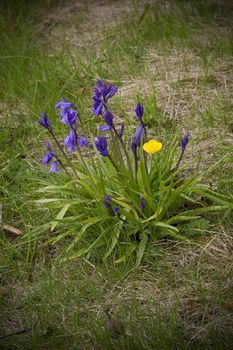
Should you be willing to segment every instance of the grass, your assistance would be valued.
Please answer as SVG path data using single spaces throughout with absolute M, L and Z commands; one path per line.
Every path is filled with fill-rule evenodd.
M 89 14 L 97 10 L 92 3 L 81 5 L 76 12 L 74 5 L 56 1 L 40 2 L 31 7 L 26 1 L 2 3 L 0 24 L 1 32 L 0 77 L 1 120 L 0 190 L 3 207 L 3 224 L 13 225 L 27 235 L 51 218 L 51 212 L 45 212 L 44 217 L 32 203 L 38 186 L 37 178 L 51 178 L 40 165 L 44 136 L 35 122 L 43 109 L 55 120 L 53 105 L 62 97 L 76 102 L 81 115 L 87 116 L 86 126 L 96 129 L 88 115 L 91 109 L 91 90 L 97 77 L 110 80 L 121 87 L 114 107 L 131 122 L 133 109 L 139 97 L 146 103 L 147 121 L 152 134 L 164 140 L 169 140 L 183 129 L 190 129 L 191 141 L 186 157 L 193 160 L 191 171 L 204 168 L 226 154 L 221 144 L 232 144 L 232 58 L 233 52 L 231 19 L 233 8 L 227 1 L 222 5 L 212 1 L 179 1 L 145 7 L 136 2 L 128 5 L 132 15 L 106 15 L 104 6 L 99 5 L 103 19 L 92 23 Z M 32 327 L 31 331 L 0 340 L 0 349 L 15 349 L 79 348 L 88 349 L 230 349 L 232 345 L 232 224 L 231 213 L 225 217 L 205 217 L 199 225 L 187 226 L 187 231 L 195 238 L 192 245 L 163 241 L 150 247 L 139 270 L 134 269 L 133 261 L 121 265 L 105 264 L 101 260 L 101 251 L 90 257 L 63 264 L 57 259 L 60 247 L 46 245 L 40 240 L 22 246 L 20 238 L 3 229 L 0 238 L 2 251 L 0 259 L 1 298 L 1 319 L 0 336 L 22 328 Z M 227 194 L 232 193 L 232 160 L 219 166 L 207 180 Z M 123 319 L 127 333 L 114 340 L 104 328 L 107 321 L 105 309 L 109 309 L 115 319 Z M 124 6 L 123 2 L 112 2 L 114 13 Z M 63 131 L 55 130 L 62 136 Z M 55 20 L 59 13 L 64 14 Z M 126 111 L 121 110 L 124 103 Z M 232 158 L 231 148 L 228 154 Z

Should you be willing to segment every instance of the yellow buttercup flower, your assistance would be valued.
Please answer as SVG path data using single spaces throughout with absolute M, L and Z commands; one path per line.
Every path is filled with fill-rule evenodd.
M 151 154 L 153 154 L 161 150 L 162 146 L 162 143 L 156 140 L 150 140 L 150 141 L 144 144 L 143 146 L 143 150 L 148 153 Z

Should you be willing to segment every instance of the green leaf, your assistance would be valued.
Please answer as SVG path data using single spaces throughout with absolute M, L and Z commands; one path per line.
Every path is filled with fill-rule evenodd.
M 170 230 L 168 230 L 163 234 L 162 235 L 162 236 L 166 236 L 168 235 L 176 239 L 185 241 L 190 242 L 190 240 L 184 236 L 180 234 L 178 234 Z
M 62 220 L 70 206 L 70 204 L 65 204 L 61 210 L 59 212 L 56 217 L 56 220 Z M 59 222 L 60 221 L 55 221 L 51 226 L 51 231 L 53 231 L 55 227 L 56 227 Z
M 146 246 L 148 239 L 148 233 L 147 235 L 144 231 L 141 235 L 141 239 L 139 244 L 137 254 L 136 266 L 137 268 L 140 264 L 145 251 Z
M 161 222 L 156 222 L 151 225 L 164 228 L 177 232 L 179 232 L 179 230 L 175 227 L 165 223 Z
M 178 215 L 173 217 L 166 221 L 166 224 L 173 224 L 174 222 L 187 221 L 193 220 L 201 218 L 201 216 L 192 216 L 184 215 L 184 213 L 181 213 L 181 215 Z
M 127 249 L 126 248 L 125 254 L 118 259 L 117 260 L 116 259 L 114 263 L 118 264 L 126 261 L 127 258 L 131 255 L 134 250 L 136 250 L 137 246 L 136 243 L 131 243 Z
M 35 201 L 35 203 L 39 204 L 43 204 L 56 202 L 61 201 L 61 198 L 43 198 L 45 199 L 40 199 Z
M 104 262 L 110 254 L 111 254 L 117 243 L 119 239 L 120 233 L 124 222 L 120 221 L 113 227 L 112 235 L 112 239 L 111 244 L 108 250 L 104 256 L 103 259 Z
M 70 251 L 74 246 L 80 239 L 89 227 L 98 223 L 107 219 L 105 218 L 93 217 L 95 218 L 91 218 L 87 219 L 80 224 L 84 224 L 83 225 L 81 229 L 74 239 L 71 244 L 67 247 L 66 252 Z M 87 252 L 89 249 L 88 247 Z M 78 255 L 74 256 L 77 257 Z M 90 248 L 92 246 L 91 244 Z M 85 221 L 85 225 L 84 223 Z

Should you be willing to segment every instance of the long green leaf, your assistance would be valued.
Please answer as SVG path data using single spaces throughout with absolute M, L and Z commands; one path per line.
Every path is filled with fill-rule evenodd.
M 119 239 L 120 234 L 123 224 L 122 220 L 121 222 L 119 222 L 114 226 L 111 235 L 112 233 L 112 239 L 111 244 L 108 250 L 104 256 L 103 259 L 104 262 L 110 254 L 111 254 L 117 243 Z
M 56 220 L 57 220 L 59 221 L 56 221 L 51 225 L 51 231 L 53 231 L 59 222 L 60 219 L 61 220 L 62 220 L 70 206 L 69 202 L 68 204 L 65 204 L 61 210 L 59 212 L 56 217 Z
M 139 244 L 137 254 L 136 266 L 137 268 L 140 264 L 144 254 L 148 239 L 148 233 L 147 235 L 144 231 L 141 235 L 141 239 Z

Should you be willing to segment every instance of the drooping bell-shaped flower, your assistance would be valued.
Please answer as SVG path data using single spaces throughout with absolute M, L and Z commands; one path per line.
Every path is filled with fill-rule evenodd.
M 96 137 L 95 143 L 96 147 L 99 152 L 103 157 L 106 157 L 110 154 L 108 154 L 107 145 L 107 139 L 104 137 L 98 137 L 97 139 Z
M 64 145 L 68 147 L 68 151 L 71 152 L 75 152 L 76 148 L 76 143 L 77 139 L 76 134 L 74 130 L 74 129 L 71 128 L 70 131 L 69 135 L 68 135 L 64 141 Z
M 105 118 L 106 125 L 101 126 L 99 130 L 102 131 L 107 131 L 113 128 L 113 118 L 114 118 L 112 113 L 108 110 L 106 110 L 104 116 L 104 120 Z
M 49 171 L 50 172 L 54 172 L 59 173 L 60 171 L 58 168 L 58 161 L 54 161 L 51 165 L 51 167 Z
M 48 151 L 48 152 L 44 158 L 42 159 L 41 163 L 42 165 L 46 165 L 53 159 L 54 155 L 51 150 L 51 147 L 48 141 L 46 141 L 46 143 L 45 141 L 46 147 Z
M 189 141 L 189 133 L 186 131 L 184 134 L 183 139 L 182 137 L 181 144 L 182 152 L 183 154 Z
M 75 110 L 69 110 L 64 114 L 62 119 L 60 119 L 60 121 L 66 124 L 71 127 L 73 127 L 75 125 L 77 117 L 77 111 Z
M 80 147 L 88 147 L 89 143 L 88 145 L 88 142 L 85 137 L 79 137 L 78 139 L 78 143 Z

